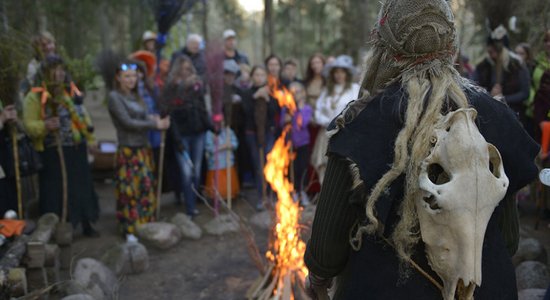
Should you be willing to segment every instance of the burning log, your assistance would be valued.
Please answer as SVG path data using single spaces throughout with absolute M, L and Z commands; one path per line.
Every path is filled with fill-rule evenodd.
M 288 300 L 292 299 L 299 300 L 304 300 L 309 299 L 305 292 L 305 287 L 303 283 L 303 275 L 298 272 L 293 272 L 282 275 L 280 271 L 274 268 L 276 266 L 272 264 L 264 276 L 258 278 L 255 282 L 249 289 L 246 295 L 247 299 L 254 300 Z

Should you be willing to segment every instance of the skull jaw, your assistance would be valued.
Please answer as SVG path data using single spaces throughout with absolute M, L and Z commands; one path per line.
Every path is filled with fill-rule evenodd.
M 464 226 L 454 226 L 430 224 L 431 229 L 422 228 L 423 223 L 421 220 L 421 231 L 422 239 L 426 246 L 426 254 L 430 267 L 436 272 L 443 282 L 443 286 L 442 295 L 445 300 L 454 300 L 456 295 L 461 299 L 473 299 L 473 294 L 476 287 L 481 285 L 481 259 L 483 242 L 486 226 L 478 226 L 478 229 L 471 220 L 454 224 L 464 224 Z M 420 219 L 431 216 L 419 214 Z M 447 217 L 450 219 L 457 219 L 452 217 Z

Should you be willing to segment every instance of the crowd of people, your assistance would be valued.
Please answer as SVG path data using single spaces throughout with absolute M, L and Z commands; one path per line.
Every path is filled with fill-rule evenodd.
M 154 220 L 157 207 L 157 188 L 158 170 L 163 170 L 165 190 L 174 190 L 177 201 L 184 204 L 186 214 L 192 217 L 198 216 L 197 193 L 203 193 L 209 197 L 237 197 L 242 189 L 251 187 L 256 190 L 255 209 L 262 210 L 265 206 L 265 195 L 271 191 L 264 181 L 263 168 L 267 156 L 286 124 L 290 127 L 295 158 L 292 171 L 297 201 L 306 206 L 311 196 L 320 189 L 314 182 L 323 183 L 328 160 L 326 155 L 328 142 L 327 128 L 348 104 L 362 93 L 358 80 L 359 71 L 350 55 L 326 56 L 320 53 L 312 54 L 306 64 L 303 78 L 299 76 L 300 63 L 292 58 L 284 59 L 272 53 L 260 64 L 251 64 L 245 53 L 237 48 L 237 33 L 229 28 L 223 34 L 223 59 L 219 61 L 223 74 L 223 85 L 214 85 L 213 63 L 204 51 L 205 42 L 200 35 L 190 34 L 183 49 L 174 52 L 169 60 L 156 61 L 157 35 L 150 31 L 144 32 L 142 48 L 112 66 L 111 78 L 104 78 L 108 90 L 107 107 L 116 131 L 118 148 L 116 155 L 116 185 L 117 217 L 122 235 L 133 240 L 136 226 Z M 97 153 L 94 128 L 82 102 L 84 96 L 73 83 L 63 58 L 57 53 L 54 37 L 48 33 L 41 33 L 32 40 L 36 54 L 28 66 L 28 73 L 21 86 L 22 103 L 0 108 L 0 167 L 0 183 L 1 212 L 17 209 L 14 174 L 9 159 L 10 136 L 7 124 L 20 123 L 42 165 L 37 171 L 40 214 L 52 212 L 66 216 L 74 226 L 81 224 L 84 235 L 98 236 L 92 225 L 99 217 L 98 197 L 94 190 L 88 153 Z M 505 30 L 495 30 L 487 42 L 487 56 L 474 69 L 464 56 L 458 55 L 456 66 L 462 75 L 476 82 L 495 98 L 504 102 L 514 110 L 526 131 L 539 143 L 541 134 L 540 123 L 550 119 L 550 31 L 544 34 L 544 50 L 535 56 L 528 44 L 521 44 L 511 50 Z M 298 110 L 292 115 L 273 98 L 273 90 L 283 87 L 292 93 Z M 162 145 L 166 145 L 164 165 L 158 166 Z M 69 199 L 64 206 L 63 194 Z

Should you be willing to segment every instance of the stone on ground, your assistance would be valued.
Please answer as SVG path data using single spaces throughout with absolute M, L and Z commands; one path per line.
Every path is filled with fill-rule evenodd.
M 258 227 L 258 228 L 267 230 L 271 229 L 274 224 L 273 223 L 273 218 L 274 212 L 270 210 L 264 210 L 264 211 L 254 214 L 250 219 L 250 223 Z
M 114 273 L 106 266 L 102 263 L 92 258 L 83 258 L 78 261 L 73 273 L 73 278 L 78 284 L 86 289 L 86 293 L 90 295 L 96 300 L 109 299 L 115 299 L 118 288 L 118 281 Z
M 525 289 L 518 292 L 518 300 L 543 300 L 545 295 L 546 291 L 545 289 Z
M 545 249 L 539 241 L 533 238 L 526 238 L 520 240 L 516 254 L 513 256 L 512 260 L 515 266 L 517 266 L 521 263 L 525 261 L 538 261 L 546 265 L 547 259 L 547 254 Z
M 202 237 L 202 231 L 200 227 L 192 221 L 190 217 L 183 213 L 176 213 L 169 222 L 175 225 L 179 228 L 181 232 L 183 237 L 188 239 L 197 240 Z
M 176 225 L 164 222 L 155 222 L 139 225 L 137 229 L 137 234 L 140 240 L 146 244 L 161 249 L 168 249 L 176 245 L 180 240 L 182 235 L 180 229 Z
M 520 264 L 519 264 L 515 271 L 516 273 L 517 286 L 518 290 L 529 289 L 546 289 L 550 283 L 550 274 L 549 270 L 547 266 L 540 262 L 532 261 L 526 261 Z
M 226 233 L 235 232 L 239 231 L 239 222 L 227 214 L 223 214 L 219 215 L 204 225 L 204 227 L 207 233 L 213 235 L 222 235 Z
M 125 243 L 123 244 L 119 244 L 110 249 L 102 256 L 101 261 L 118 275 L 124 275 L 141 273 L 148 269 L 149 265 L 149 259 L 147 250 L 141 243 Z

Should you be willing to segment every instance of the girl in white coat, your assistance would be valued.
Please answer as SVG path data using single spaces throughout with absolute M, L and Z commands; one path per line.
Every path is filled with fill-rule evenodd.
M 323 90 L 319 98 L 316 102 L 314 117 L 314 121 L 321 127 L 314 146 L 311 158 L 311 163 L 317 172 L 320 183 L 322 184 L 325 172 L 327 161 L 326 153 L 328 142 L 328 138 L 326 129 L 330 123 L 347 105 L 351 101 L 357 99 L 360 88 L 358 84 L 352 82 L 353 76 L 356 71 L 351 57 L 345 55 L 341 55 L 335 59 L 335 61 L 326 66 L 327 81 L 327 85 Z

